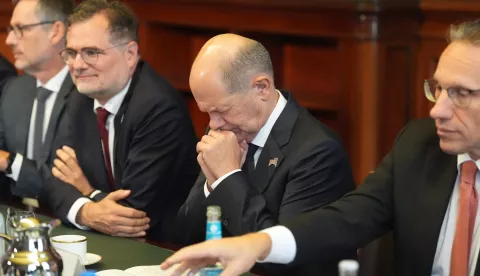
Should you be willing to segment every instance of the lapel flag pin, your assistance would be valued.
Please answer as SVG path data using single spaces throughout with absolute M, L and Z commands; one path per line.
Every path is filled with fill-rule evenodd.
M 277 165 L 278 159 L 276 156 L 275 158 L 271 158 L 269 161 L 268 167 L 270 167 L 272 164 L 275 168 Z

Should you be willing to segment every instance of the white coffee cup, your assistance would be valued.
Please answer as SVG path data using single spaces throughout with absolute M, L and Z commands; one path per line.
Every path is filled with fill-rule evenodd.
M 84 264 L 86 260 L 87 246 L 87 237 L 80 235 L 60 235 L 51 238 L 51 242 L 54 247 L 59 249 L 73 253 L 79 256 Z

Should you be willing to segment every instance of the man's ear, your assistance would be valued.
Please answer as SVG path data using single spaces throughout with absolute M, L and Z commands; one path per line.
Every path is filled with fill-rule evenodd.
M 138 59 L 138 51 L 139 47 L 137 43 L 138 42 L 132 41 L 126 45 L 126 50 L 127 62 L 129 66 L 133 66 L 137 63 Z
M 259 75 L 253 79 L 253 83 L 255 87 L 257 94 L 263 99 L 261 100 L 266 100 L 270 97 L 272 84 L 270 79 L 267 76 L 263 75 Z
M 55 45 L 61 42 L 66 36 L 66 27 L 64 23 L 60 21 L 55 21 L 52 25 L 48 33 L 48 36 L 50 40 L 52 45 Z

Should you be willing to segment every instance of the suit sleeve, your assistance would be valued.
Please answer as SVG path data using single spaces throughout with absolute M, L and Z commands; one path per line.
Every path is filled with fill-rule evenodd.
M 45 163 L 41 163 L 34 160 L 23 158 L 22 166 L 21 167 L 19 176 L 13 188 L 16 193 L 21 194 L 25 196 L 36 196 L 43 192 L 44 185 L 45 179 L 51 175 L 51 166 Z
M 284 223 L 286 227 L 290 229 L 296 239 L 297 253 L 294 262 L 308 262 L 313 258 L 326 259 L 336 256 L 347 250 L 363 247 L 369 242 L 387 232 L 392 226 L 393 201 L 392 154 L 388 154 L 373 174 L 369 175 L 356 191 L 348 194 L 340 200 L 330 205 Z
M 33 160 L 30 160 L 24 157 L 23 160 L 18 179 L 14 182 L 9 183 L 14 183 L 12 187 L 12 192 L 16 194 L 20 194 L 24 196 L 28 196 L 33 197 L 37 196 L 43 192 L 44 182 L 46 177 L 50 176 L 50 169 L 48 165 L 44 163 L 39 163 Z M 4 150 L 8 150 L 5 139 L 5 131 L 4 124 L 3 111 L 0 120 L 0 148 Z M 3 105 L 8 103 L 3 100 L 11 95 L 7 94 L 13 92 L 8 90 L 10 82 L 8 82 L 3 89 L 2 97 L 0 103 L 2 105 L 1 109 L 4 110 L 5 108 Z M 9 152 L 12 154 L 16 154 L 16 152 Z
M 394 148 L 381 162 L 374 172 L 368 175 L 359 188 L 332 204 L 283 223 L 291 231 L 295 238 L 297 249 L 297 253 L 293 264 L 309 262 L 314 259 L 319 260 L 328 259 L 339 255 L 345 251 L 362 247 L 377 238 L 385 234 L 393 228 L 394 212 L 393 208 L 394 200 L 394 157 L 406 149 L 399 142 L 411 124 L 408 124 L 400 133 L 396 139 Z
M 0 149 L 6 150 L 5 131 L 4 121 L 3 114 L 4 105 L 5 91 L 7 91 L 8 83 L 6 85 L 1 88 L 0 101 Z M 0 184 L 2 187 L 0 188 L 0 192 L 5 193 L 10 193 L 9 187 L 7 186 L 11 183 L 10 182 L 9 178 L 2 172 L 0 175 Z
M 182 147 L 187 143 L 191 143 L 190 136 L 185 135 L 185 116 L 176 105 L 164 102 L 156 105 L 139 117 L 139 122 L 130 144 L 126 163 L 123 171 L 122 182 L 123 189 L 131 190 L 131 194 L 123 203 L 138 210 L 146 211 L 151 220 L 150 225 L 152 230 L 165 216 L 167 212 L 171 212 L 171 199 L 175 197 L 174 192 L 177 185 L 183 185 L 183 183 L 175 183 L 180 180 L 175 177 L 181 173 L 177 170 L 182 170 L 186 175 L 190 169 L 186 167 L 180 168 L 176 164 L 181 160 L 191 156 L 182 156 Z M 102 198 L 103 193 L 95 197 Z M 180 205 L 174 211 L 174 217 Z
M 239 235 L 268 228 L 300 214 L 324 206 L 341 197 L 346 193 L 354 189 L 354 184 L 346 155 L 336 140 L 326 140 L 325 142 L 318 144 L 313 148 L 309 147 L 298 151 L 302 152 L 292 164 L 287 177 L 285 188 L 278 213 L 274 213 L 269 210 L 264 197 L 249 181 L 247 175 L 243 172 L 237 172 L 226 178 L 210 195 L 206 200 L 206 205 L 219 205 L 222 209 L 222 216 L 226 230 L 233 235 Z

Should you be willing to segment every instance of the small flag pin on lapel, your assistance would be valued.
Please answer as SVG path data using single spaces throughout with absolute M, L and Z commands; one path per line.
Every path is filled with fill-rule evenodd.
M 268 167 L 270 167 L 272 164 L 275 168 L 277 165 L 278 159 L 276 156 L 275 158 L 271 158 L 269 161 Z

